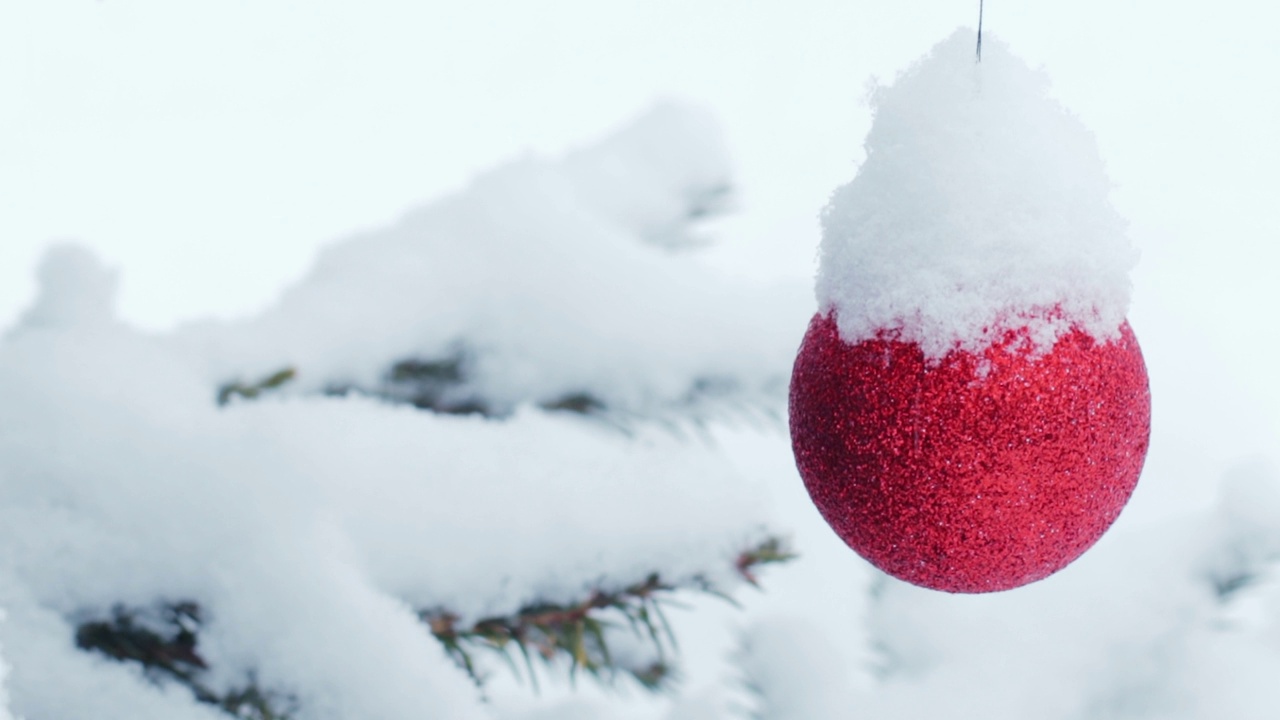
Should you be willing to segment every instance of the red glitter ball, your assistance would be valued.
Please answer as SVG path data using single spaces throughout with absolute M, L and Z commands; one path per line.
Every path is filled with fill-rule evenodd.
M 1117 517 L 1137 483 L 1150 439 L 1150 398 L 1146 370 L 1139 346 L 1126 321 L 1117 339 L 1102 344 L 1078 328 L 1066 334 L 1045 354 L 1032 351 L 1024 333 L 1011 333 L 981 354 L 955 350 L 936 363 L 927 363 L 920 346 L 887 337 L 850 344 L 841 340 L 833 316 L 817 315 L 812 319 L 795 363 L 790 392 L 790 426 L 798 468 L 813 501 L 832 528 L 854 550 L 887 573 L 914 584 L 945 591 L 974 593 L 1006 590 L 1039 580 L 1063 568 L 1096 542 Z

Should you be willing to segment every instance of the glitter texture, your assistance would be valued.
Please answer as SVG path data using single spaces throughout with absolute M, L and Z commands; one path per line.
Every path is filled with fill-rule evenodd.
M 1062 336 L 1048 353 L 1035 353 L 1023 332 L 1010 332 L 979 355 L 957 349 L 938 362 L 928 363 L 919 345 L 885 336 L 851 345 L 841 339 L 833 316 L 819 314 L 812 319 L 795 364 L 790 392 L 790 425 L 797 464 L 811 497 L 829 524 L 850 547 L 887 573 L 915 584 L 944 591 L 977 593 L 1010 589 L 1044 578 L 1067 565 L 1095 543 L 1117 517 L 1137 483 L 1150 438 L 1150 394 L 1142 354 L 1127 321 L 1114 341 L 1099 342 L 1078 328 Z

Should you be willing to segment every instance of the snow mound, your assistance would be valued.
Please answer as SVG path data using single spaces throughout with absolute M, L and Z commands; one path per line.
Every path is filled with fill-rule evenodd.
M 1079 326 L 1101 341 L 1116 337 L 1131 300 L 1128 273 L 1136 261 L 1124 221 L 1109 203 L 1110 185 L 1094 139 L 1080 121 L 1047 95 L 1048 81 L 992 37 L 985 39 L 982 60 L 975 63 L 975 33 L 964 28 L 955 32 L 890 85 L 872 91 L 873 123 L 865 143 L 866 159 L 853 181 L 837 190 L 824 211 L 821 261 L 816 290 L 821 309 L 835 312 L 842 337 L 853 344 L 889 331 L 904 341 L 919 343 L 928 358 L 939 359 L 952 349 L 981 350 L 1009 330 L 1025 329 L 1037 349 L 1046 350 L 1070 327 Z
M 264 375 L 292 365 L 299 373 L 291 391 L 311 392 L 353 389 L 436 408 L 484 408 L 485 414 L 505 416 L 523 401 L 544 405 L 587 404 L 642 415 L 714 392 L 777 400 L 786 386 L 786 369 L 812 303 L 801 283 L 785 286 L 754 286 L 716 271 L 675 248 L 697 243 L 697 220 L 725 209 L 730 196 L 730 173 L 718 127 L 702 109 L 665 102 L 610 136 L 557 160 L 525 157 L 487 172 L 462 191 L 411 212 L 395 224 L 326 247 L 309 274 L 260 317 L 239 324 L 190 326 L 181 331 L 185 341 L 209 367 L 211 384 Z
M 51 249 L 40 267 L 41 293 L 15 330 L 0 339 L 0 601 L 12 620 L 0 625 L 0 647 L 13 664 L 0 705 L 26 717 L 218 717 L 187 690 L 78 648 L 79 631 L 122 609 L 162 628 L 165 609 L 188 602 L 199 611 L 199 656 L 210 668 L 201 678 L 215 696 L 257 687 L 297 700 L 300 718 L 417 717 L 425 706 L 448 718 L 494 717 L 419 616 L 442 612 L 462 624 L 544 603 L 574 603 L 653 578 L 682 587 L 727 590 L 741 582 L 738 554 L 765 541 L 774 516 L 753 473 L 738 467 L 716 447 L 651 421 L 625 431 L 579 417 L 598 405 L 647 418 L 654 407 L 683 406 L 692 392 L 755 395 L 770 409 L 781 400 L 790 355 L 811 305 L 804 287 L 755 288 L 676 251 L 699 243 L 697 220 L 725 209 L 731 196 L 727 157 L 715 123 L 698 109 L 665 102 L 606 139 L 556 160 L 523 158 L 484 174 L 463 191 L 412 212 L 398 224 L 328 247 L 311 273 L 261 316 L 238 322 L 198 324 L 159 336 L 139 333 L 114 318 L 115 273 L 86 250 L 68 244 Z M 628 648 L 620 617 L 621 637 L 609 641 L 622 659 L 640 659 L 647 643 Z M 492 675 L 499 658 L 480 656 L 476 673 Z M 278 381 L 254 385 L 251 379 L 269 371 Z M 488 417 L 460 416 L 470 402 Z
M 732 181 L 728 151 L 715 118 L 698 107 L 667 100 L 654 106 L 605 142 L 573 152 L 563 160 L 563 168 L 583 200 L 627 227 L 635 228 L 643 239 L 656 245 L 674 248 L 702 244 L 707 240 L 691 233 L 688 222 L 726 210 L 732 197 Z
M 699 578 L 724 589 L 736 584 L 735 555 L 761 539 L 770 514 L 755 487 L 714 447 L 653 428 L 627 435 L 578 418 L 523 407 L 504 421 L 442 415 L 358 397 L 283 398 L 218 408 L 195 364 L 166 337 L 149 337 L 115 324 L 107 328 L 38 328 L 0 340 L 0 602 L 11 615 L 0 631 L 5 653 L 20 659 L 9 678 L 14 710 L 30 717 L 88 717 L 91 702 L 111 716 L 211 718 L 181 687 L 153 687 L 140 675 L 82 652 L 74 646 L 76 618 L 116 606 L 146 607 L 159 600 L 197 599 L 212 621 L 200 633 L 200 652 L 228 688 L 254 674 L 263 684 L 296 694 L 308 718 L 413 717 L 429 706 L 449 717 L 481 717 L 470 682 L 452 664 L 414 611 L 444 608 L 469 621 L 537 602 L 576 602 L 595 589 L 623 587 L 658 571 L 671 582 Z
M 19 328 L 66 327 L 78 325 L 103 325 L 114 320 L 116 294 L 118 282 L 117 272 L 106 267 L 91 252 L 75 244 L 65 243 L 50 248 L 45 254 L 38 271 L 40 290 L 36 300 L 19 322 Z

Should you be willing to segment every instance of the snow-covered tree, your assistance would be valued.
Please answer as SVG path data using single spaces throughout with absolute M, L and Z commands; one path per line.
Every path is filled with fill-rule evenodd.
M 765 478 L 728 460 L 711 435 L 726 422 L 779 429 L 789 350 L 806 302 L 804 289 L 746 287 L 699 265 L 689 249 L 701 243 L 697 222 L 728 207 L 733 188 L 719 134 L 704 112 L 664 103 L 604 141 L 554 161 L 526 159 L 493 170 L 459 193 L 412 212 L 395 226 L 334 244 L 272 310 L 246 322 L 193 325 L 161 337 L 143 335 L 113 319 L 114 273 L 74 244 L 52 248 L 40 268 L 41 292 L 0 349 L 4 553 L 5 654 L 15 662 L 9 682 L 16 711 L 27 717 L 209 717 L 218 710 L 245 717 L 483 717 L 506 704 L 544 706 L 560 685 L 589 676 L 612 693 L 668 690 L 682 675 L 672 612 L 687 594 L 734 602 L 762 565 L 789 559 L 788 548 L 760 491 Z M 503 702 L 494 681 L 524 684 Z

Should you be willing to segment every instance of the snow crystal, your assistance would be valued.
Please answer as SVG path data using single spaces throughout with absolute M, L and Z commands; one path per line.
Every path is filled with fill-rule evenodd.
M 1126 224 L 1109 203 L 1110 186 L 1093 137 L 1077 119 L 1047 95 L 1048 82 L 994 38 L 985 38 L 981 63 L 974 62 L 975 33 L 959 29 L 890 85 L 872 91 L 873 123 L 865 143 L 866 159 L 852 182 L 836 190 L 824 212 L 821 263 L 816 290 L 820 308 L 835 311 L 843 339 L 853 344 L 887 331 L 920 344 L 929 358 L 938 359 L 956 347 L 978 351 L 1007 331 L 1026 327 L 1036 347 L 1045 350 L 1073 324 L 1102 340 L 1115 337 L 1128 309 L 1130 290 L 1128 274 L 1136 259 L 1126 235 Z

